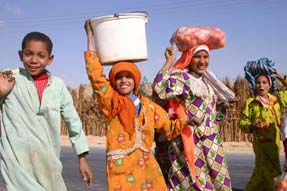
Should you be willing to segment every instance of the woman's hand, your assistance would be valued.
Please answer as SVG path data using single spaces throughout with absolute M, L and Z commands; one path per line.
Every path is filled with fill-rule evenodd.
M 165 53 L 166 62 L 165 63 L 162 69 L 164 71 L 165 71 L 171 68 L 171 67 L 174 63 L 176 59 L 176 56 L 173 49 L 171 48 L 166 48 Z
M 165 53 L 166 62 L 169 62 L 174 63 L 176 59 L 176 56 L 173 49 L 171 48 L 166 48 Z
M 199 118 L 195 116 L 190 120 L 187 120 L 186 124 L 192 126 L 200 126 L 202 122 L 202 119 Z
M 261 128 L 261 125 L 258 123 L 252 123 L 250 126 L 250 131 L 251 133 L 255 131 L 256 131 Z

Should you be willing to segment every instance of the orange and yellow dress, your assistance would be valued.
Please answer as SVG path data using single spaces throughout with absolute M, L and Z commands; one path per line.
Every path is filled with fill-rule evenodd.
M 139 114 L 137 115 L 133 125 L 135 129 L 134 133 L 130 136 L 124 129 L 120 121 L 118 116 L 112 117 L 111 111 L 113 106 L 112 102 L 114 90 L 110 84 L 110 82 L 103 74 L 103 68 L 99 61 L 98 57 L 94 51 L 85 51 L 86 70 L 94 91 L 101 106 L 103 112 L 107 120 L 107 127 L 106 158 L 107 162 L 106 164 L 108 180 L 108 191 L 163 191 L 168 190 L 160 168 L 151 151 L 154 139 L 154 135 L 155 131 L 164 135 L 167 139 L 171 139 L 177 136 L 181 133 L 181 129 L 185 126 L 185 121 L 181 120 L 171 120 L 165 110 L 155 103 L 143 96 L 138 96 L 141 107 Z

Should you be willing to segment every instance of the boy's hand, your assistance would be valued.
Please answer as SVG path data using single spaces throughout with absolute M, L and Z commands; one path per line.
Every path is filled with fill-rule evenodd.
M 0 72 L 0 98 L 1 98 L 9 94 L 9 93 L 13 88 L 15 84 L 15 80 L 13 76 L 12 75 L 12 71 L 9 71 L 5 72 Z
M 82 154 L 80 155 L 79 156 L 79 168 L 82 179 L 86 182 L 87 187 L 91 188 L 90 187 L 92 186 L 94 179 L 94 177 L 91 169 L 89 165 L 88 164 L 87 160 L 85 156 L 87 154 Z

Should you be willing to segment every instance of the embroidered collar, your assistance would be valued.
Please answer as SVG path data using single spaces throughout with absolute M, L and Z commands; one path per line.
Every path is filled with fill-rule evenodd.
M 198 79 L 202 79 L 202 75 L 198 75 L 198 74 L 192 71 L 189 71 L 190 74 L 194 76 L 194 77 Z
M 129 97 L 133 102 L 136 108 L 136 114 L 139 115 L 140 109 L 141 108 L 140 104 L 140 100 L 137 96 L 133 94 L 130 94 L 128 95 Z
M 268 102 L 267 100 L 260 96 L 256 96 L 254 99 L 258 101 L 263 107 L 268 108 L 273 105 L 277 103 L 278 101 L 277 97 L 269 93 L 267 94 L 268 98 Z

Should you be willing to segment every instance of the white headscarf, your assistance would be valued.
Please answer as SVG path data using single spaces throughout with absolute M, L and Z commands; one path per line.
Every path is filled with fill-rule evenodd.
M 203 44 L 201 45 L 200 45 L 196 47 L 192 50 L 192 56 L 193 56 L 198 52 L 203 50 L 207 52 L 209 55 L 210 50 L 208 46 L 204 44 Z

